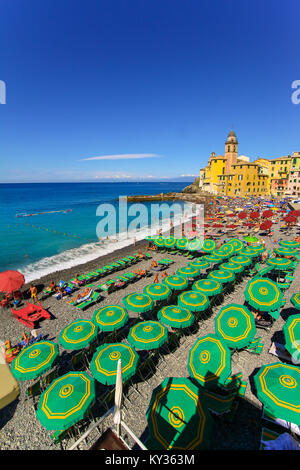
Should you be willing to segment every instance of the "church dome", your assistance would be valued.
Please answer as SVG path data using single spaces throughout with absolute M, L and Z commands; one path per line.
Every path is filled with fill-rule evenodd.
M 228 135 L 226 143 L 238 143 L 237 140 L 235 132 L 232 130 L 231 130 Z

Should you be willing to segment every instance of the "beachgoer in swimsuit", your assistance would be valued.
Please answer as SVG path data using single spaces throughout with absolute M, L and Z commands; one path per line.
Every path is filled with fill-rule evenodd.
M 80 300 L 87 296 L 91 293 L 92 289 L 88 288 L 86 288 L 81 295 L 80 292 L 74 299 L 68 302 L 68 303 L 73 302 L 78 303 L 78 300 Z
M 37 297 L 37 288 L 32 284 L 31 283 L 29 291 L 31 294 L 31 299 L 32 299 L 34 303 L 36 303 Z

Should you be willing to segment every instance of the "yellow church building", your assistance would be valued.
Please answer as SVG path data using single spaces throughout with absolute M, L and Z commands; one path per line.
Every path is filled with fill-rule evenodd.
M 282 157 L 274 159 L 259 158 L 251 163 L 249 157 L 243 156 L 238 156 L 238 142 L 235 134 L 232 130 L 228 135 L 225 145 L 225 154 L 216 156 L 213 151 L 206 167 L 200 170 L 200 178 L 199 187 L 204 191 L 216 195 L 221 195 L 242 197 L 246 197 L 254 195 L 259 196 L 284 196 L 287 188 L 291 163 L 293 159 L 291 156 Z

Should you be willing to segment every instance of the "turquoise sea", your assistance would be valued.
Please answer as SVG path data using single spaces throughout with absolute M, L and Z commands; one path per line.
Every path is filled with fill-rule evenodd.
M 140 194 L 149 195 L 163 192 L 180 191 L 189 183 L 185 182 L 152 182 L 150 183 L 68 183 L 0 184 L 0 215 L 1 219 L 0 232 L 0 271 L 11 269 L 17 269 L 24 273 L 27 282 L 49 273 L 85 262 L 121 247 L 121 245 L 110 240 L 99 241 L 96 231 L 97 225 L 101 218 L 95 214 L 99 204 L 108 203 L 115 207 L 117 218 L 116 232 L 122 231 L 118 224 L 119 196 L 127 196 Z M 137 239 L 143 238 L 143 230 L 147 224 L 143 227 L 137 227 Z M 39 215 L 23 216 L 26 214 L 41 214 Z M 69 212 L 55 212 L 67 210 Z

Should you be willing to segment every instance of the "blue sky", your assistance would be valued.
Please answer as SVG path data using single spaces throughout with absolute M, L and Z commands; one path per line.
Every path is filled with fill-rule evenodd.
M 1 58 L 0 77 L 6 84 L 6 105 L 0 105 L 0 145 L 1 157 L 0 182 L 49 181 L 95 181 L 175 179 L 184 175 L 197 175 L 212 151 L 222 155 L 227 134 L 233 127 L 239 142 L 239 153 L 255 158 L 259 156 L 273 158 L 300 150 L 300 105 L 291 103 L 292 82 L 300 78 L 299 0 L 147 0 L 43 0 L 9 0 L 2 5 L 0 23 Z M 94 158 L 121 154 L 122 158 L 94 159 Z

